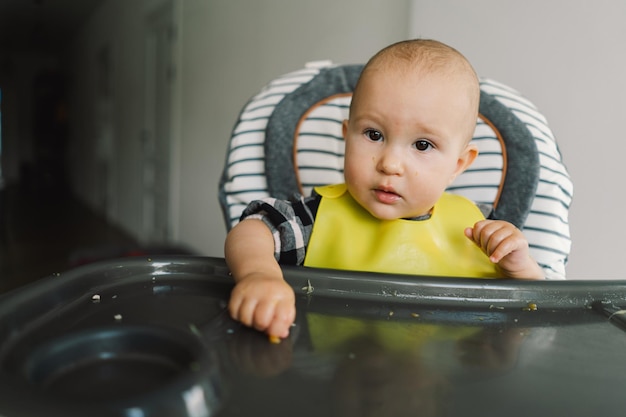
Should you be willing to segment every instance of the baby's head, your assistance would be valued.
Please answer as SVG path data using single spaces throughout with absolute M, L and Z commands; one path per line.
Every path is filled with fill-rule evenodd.
M 480 94 L 478 79 L 470 63 L 455 49 L 434 40 L 411 40 L 397 43 L 385 48 L 372 57 L 365 67 L 355 88 L 350 109 L 350 119 L 344 122 L 343 130 L 346 143 L 345 176 L 348 189 L 355 199 L 374 216 L 383 219 L 406 218 L 428 214 L 445 189 L 476 157 L 478 149 L 470 142 L 475 128 Z
M 458 83 L 459 90 L 454 91 L 455 97 L 468 99 L 469 108 L 466 115 L 467 130 L 467 141 L 471 140 L 474 130 L 478 111 L 480 94 L 478 77 L 469 61 L 457 50 L 445 44 L 435 40 L 421 39 L 416 39 L 397 42 L 382 49 L 371 58 L 365 66 L 353 93 L 351 108 L 358 104 L 361 87 L 367 79 L 368 75 L 374 76 L 378 71 L 389 72 L 411 73 L 417 77 L 439 76 L 443 82 L 453 82 Z

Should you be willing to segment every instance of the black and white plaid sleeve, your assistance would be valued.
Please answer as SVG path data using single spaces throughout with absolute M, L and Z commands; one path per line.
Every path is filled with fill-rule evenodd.
M 274 238 L 275 252 L 275 257 L 280 264 L 299 265 L 303 264 L 315 217 L 319 203 L 320 197 L 315 195 L 305 198 L 300 195 L 296 195 L 291 200 L 280 200 L 272 198 L 267 198 L 251 202 L 244 211 L 240 219 L 261 219 L 270 229 Z

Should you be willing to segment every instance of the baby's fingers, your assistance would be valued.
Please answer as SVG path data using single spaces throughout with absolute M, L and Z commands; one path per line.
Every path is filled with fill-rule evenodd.
M 295 317 L 295 305 L 289 300 L 272 300 L 265 303 L 258 304 L 254 316 L 254 326 L 257 330 L 266 332 L 270 335 L 284 338 L 288 336 L 291 325 L 294 321 Z
M 251 327 L 254 323 L 254 316 L 257 302 L 252 299 L 244 299 L 237 297 L 231 297 L 228 308 L 230 314 L 233 319 L 238 321 L 247 326 Z
M 480 221 L 475 224 L 473 228 L 466 228 L 465 231 L 466 236 L 470 239 L 484 251 L 487 251 L 487 246 L 491 235 L 498 226 L 494 223 L 486 220 L 484 221 Z
M 497 263 L 505 256 L 515 249 L 516 243 L 511 237 L 513 233 L 510 229 L 515 227 L 506 223 L 495 221 L 487 221 L 481 221 L 476 223 L 473 228 L 467 228 L 465 232 L 466 236 L 474 241 L 490 258 L 492 262 Z
M 489 258 L 491 262 L 496 263 L 505 276 L 513 278 L 538 279 L 544 279 L 543 271 L 530 255 L 528 242 L 521 231 L 511 223 L 505 221 L 495 220 L 483 220 L 476 223 L 473 228 L 467 228 L 465 231 L 466 236 L 474 242 Z
M 517 243 L 507 229 L 498 229 L 491 234 L 488 240 L 486 248 L 486 252 L 492 262 L 498 263 L 505 257 L 517 249 Z
M 286 338 L 289 334 L 290 329 L 295 320 L 295 308 L 293 304 L 282 302 L 276 306 L 273 318 L 267 330 L 267 335 L 274 336 L 281 338 Z

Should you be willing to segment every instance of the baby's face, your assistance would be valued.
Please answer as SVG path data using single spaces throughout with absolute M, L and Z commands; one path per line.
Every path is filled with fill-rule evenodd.
M 475 122 L 476 117 L 462 81 L 450 76 L 432 75 L 420 75 L 401 70 L 385 71 L 374 69 L 361 81 L 359 93 L 351 109 L 350 118 L 343 126 L 346 145 L 344 173 L 347 186 L 352 196 L 375 217 L 382 219 L 408 218 L 428 214 L 447 186 L 473 161 L 477 151 L 473 145 L 466 145 L 469 131 Z

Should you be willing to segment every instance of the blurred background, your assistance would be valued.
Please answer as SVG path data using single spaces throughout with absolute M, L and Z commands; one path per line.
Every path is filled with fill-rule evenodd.
M 383 46 L 410 37 L 437 38 L 457 48 L 471 60 L 479 74 L 505 83 L 526 95 L 545 114 L 557 138 L 576 189 L 570 216 L 573 246 L 567 271 L 571 279 L 622 279 L 617 263 L 626 248 L 622 196 L 624 137 L 621 121 L 626 113 L 626 58 L 620 46 L 626 42 L 626 2 L 569 0 L 511 2 L 498 0 L 322 0 L 307 2 L 279 0 L 1 0 L 0 5 L 0 292 L 94 260 L 145 254 L 189 254 L 221 256 L 226 231 L 217 198 L 217 188 L 232 127 L 244 103 L 272 78 L 300 68 L 308 61 L 328 59 L 340 64 L 362 63 Z

